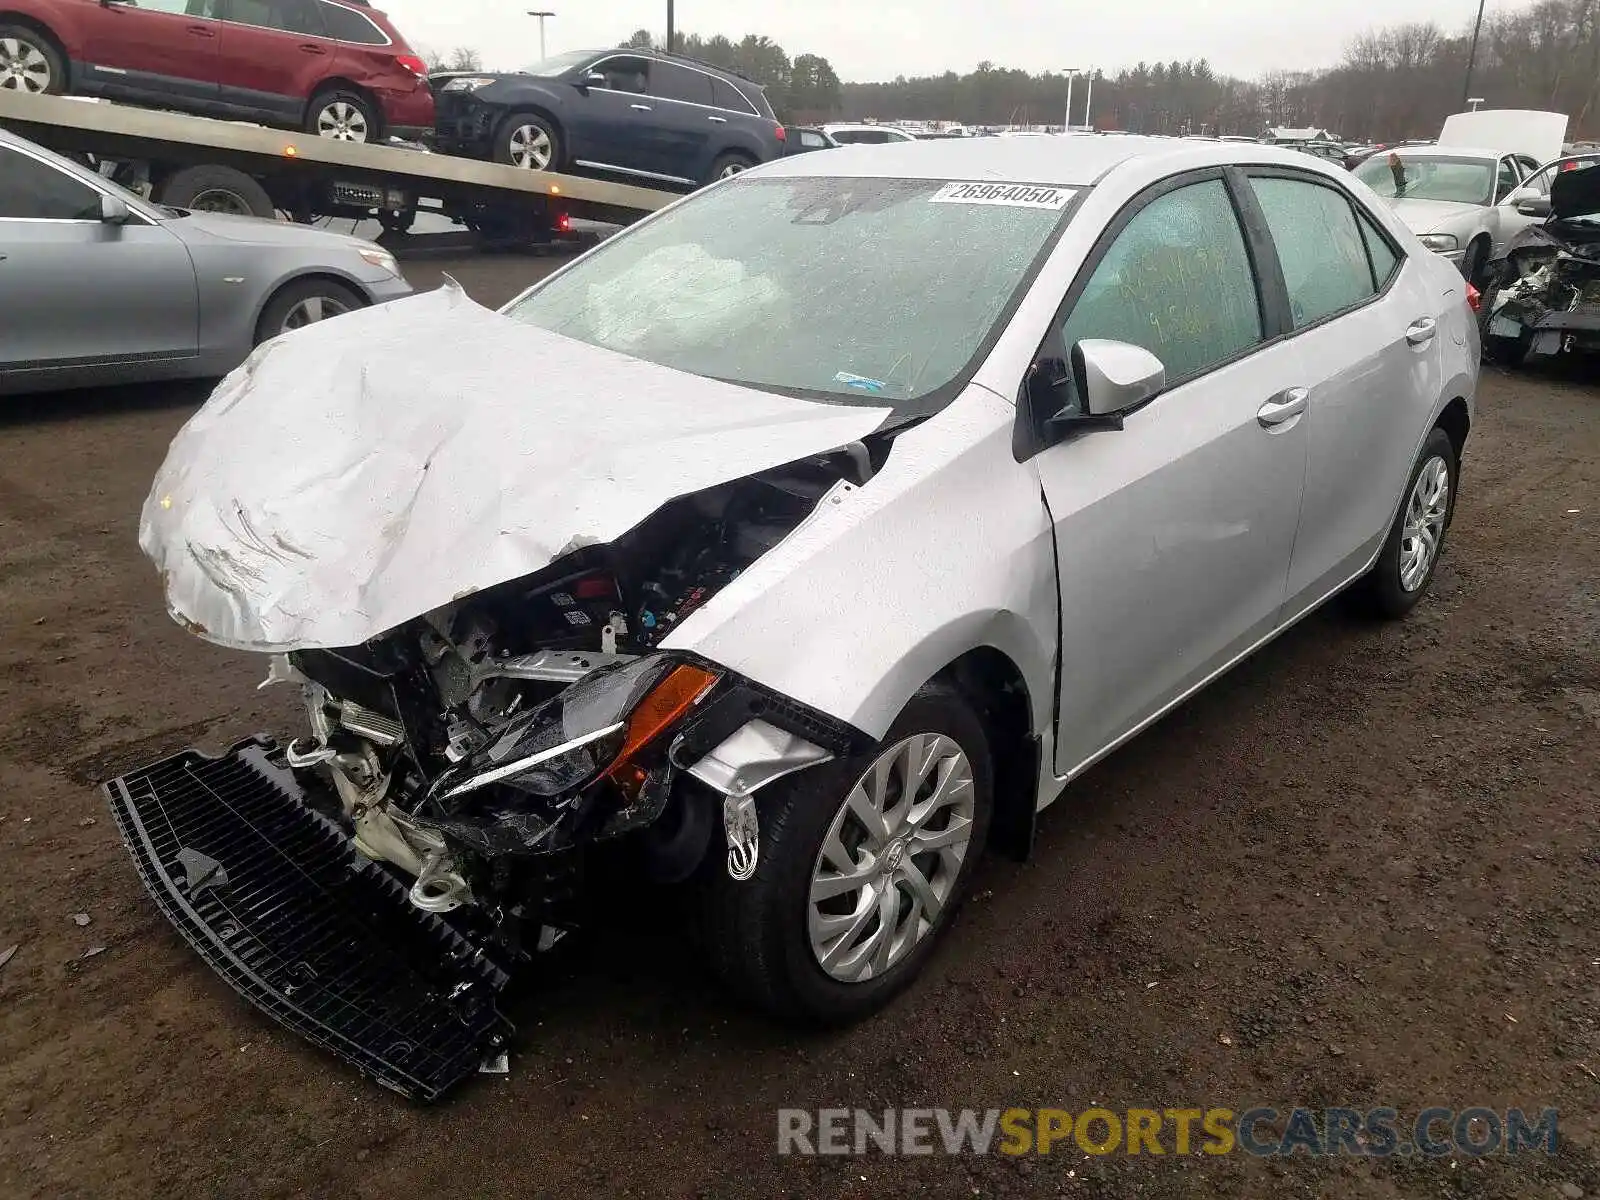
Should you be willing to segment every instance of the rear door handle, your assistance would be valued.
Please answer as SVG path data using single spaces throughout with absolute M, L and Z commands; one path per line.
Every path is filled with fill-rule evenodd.
M 192 25 L 187 27 L 188 32 L 195 36 L 209 38 L 216 37 L 215 32 L 210 26 L 196 25 Z
M 713 115 L 708 118 L 710 122 L 719 123 L 727 123 L 727 119 L 722 117 Z
M 327 49 L 319 44 L 301 44 L 299 48 L 302 52 L 319 56 L 327 54 Z
M 1421 346 L 1432 340 L 1437 332 L 1437 321 L 1431 317 L 1424 317 L 1413 322 L 1406 331 L 1406 341 L 1413 346 Z
M 653 111 L 653 106 L 635 103 L 630 105 L 633 110 L 646 112 Z
M 1302 386 L 1287 389 L 1270 399 L 1258 409 L 1258 422 L 1264 427 L 1273 427 L 1284 423 L 1304 412 L 1307 404 L 1308 390 Z

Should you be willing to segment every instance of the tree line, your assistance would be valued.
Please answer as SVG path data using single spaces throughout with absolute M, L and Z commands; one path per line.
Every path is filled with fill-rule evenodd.
M 1374 29 L 1351 40 L 1338 63 L 1314 72 L 1273 71 L 1251 81 L 1219 74 L 1204 59 L 1138 64 L 1098 74 L 1091 88 L 1083 75 L 1074 82 L 1072 123 L 1083 123 L 1086 109 L 1097 127 L 1147 133 L 1260 134 L 1268 126 L 1318 127 L 1353 141 L 1436 135 L 1445 117 L 1463 109 L 1471 26 L 1448 32 L 1432 23 L 1409 23 Z M 779 116 L 792 122 L 828 119 L 950 120 L 972 125 L 1060 125 L 1064 120 L 1069 80 L 1060 73 L 1035 74 L 982 61 L 974 72 L 842 84 L 825 57 L 803 53 L 791 61 L 783 47 L 763 36 L 749 34 L 739 41 L 691 34 L 678 37 L 678 51 L 751 76 L 764 85 Z M 1551 109 L 1571 116 L 1570 137 L 1588 136 L 1600 129 L 1600 0 L 1542 0 L 1524 10 L 1486 15 L 1469 92 L 1488 107 Z M 622 44 L 635 47 L 660 46 L 660 39 L 641 29 Z

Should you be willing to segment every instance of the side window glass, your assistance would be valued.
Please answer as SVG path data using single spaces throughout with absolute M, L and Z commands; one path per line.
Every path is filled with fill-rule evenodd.
M 1495 202 L 1502 200 L 1518 187 L 1520 182 L 1520 176 L 1512 159 L 1508 157 L 1500 159 L 1497 178 Z
M 651 93 L 660 98 L 710 106 L 712 100 L 711 79 L 705 74 L 670 64 L 657 63 L 651 73 Z
M 1375 292 L 1367 251 L 1348 199 L 1333 188 L 1297 179 L 1260 177 L 1250 182 L 1261 204 L 1282 265 L 1295 327 L 1302 327 L 1365 300 Z
M 225 0 L 220 14 L 224 19 L 253 26 L 298 34 L 321 36 L 325 34 L 325 28 L 311 0 Z
M 758 115 L 753 104 L 738 91 L 732 84 L 720 79 L 712 79 L 713 103 L 716 107 L 748 115 Z
M 99 221 L 101 208 L 99 192 L 59 169 L 0 145 L 0 218 Z
M 366 45 L 386 45 L 389 41 L 386 35 L 363 15 L 339 4 L 323 2 L 317 5 L 328 36 L 337 40 Z
M 617 91 L 643 95 L 649 91 L 650 64 L 644 59 L 628 57 L 619 57 L 607 60 L 593 68 L 606 76 L 608 88 Z
M 152 11 L 175 15 L 205 16 L 210 14 L 200 10 L 204 7 L 205 0 L 142 0 L 136 7 L 146 11 Z
M 1380 292 L 1399 269 L 1400 258 L 1372 220 L 1358 209 L 1358 220 L 1371 265 L 1375 289 Z
M 1238 355 L 1262 340 L 1262 325 L 1257 291 L 1240 226 L 1224 184 L 1218 179 L 1185 186 L 1152 200 L 1134 216 L 1102 258 L 1062 327 L 1064 349 L 1085 338 L 1111 339 L 1142 346 L 1162 360 L 1170 382 L 1179 382 Z

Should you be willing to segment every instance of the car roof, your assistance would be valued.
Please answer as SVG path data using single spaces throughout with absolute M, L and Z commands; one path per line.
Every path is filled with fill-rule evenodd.
M 1478 147 L 1454 146 L 1431 144 L 1414 146 L 1398 145 L 1377 153 L 1373 157 L 1390 153 L 1402 153 L 1411 158 L 1480 158 L 1488 160 L 1497 160 L 1505 154 L 1516 153 L 1508 151 L 1504 152 Z
M 1299 152 L 1253 143 L 1201 142 L 1130 135 L 1113 137 L 1045 135 L 1037 138 L 951 138 L 869 145 L 845 145 L 824 156 L 808 155 L 779 159 L 759 169 L 760 176 L 860 177 L 985 180 L 1087 187 L 1118 166 L 1138 160 L 1170 167 L 1171 172 L 1237 163 L 1298 166 L 1325 161 Z

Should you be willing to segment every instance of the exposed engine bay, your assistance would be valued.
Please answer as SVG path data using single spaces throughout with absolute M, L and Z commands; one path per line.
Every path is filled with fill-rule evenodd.
M 1586 167 L 1558 173 L 1551 189 L 1552 218 L 1544 224 L 1529 228 L 1513 241 L 1495 275 L 1494 287 L 1486 305 L 1486 346 L 1492 357 L 1518 362 L 1528 355 L 1547 356 L 1573 350 L 1600 348 L 1600 226 L 1594 215 L 1600 204 L 1600 171 Z
M 671 633 L 799 525 L 832 490 L 862 483 L 873 473 L 871 453 L 859 443 L 843 451 L 735 481 L 671 502 L 617 542 L 583 548 L 530 577 L 509 582 L 425 615 L 360 648 L 301 651 L 274 658 L 268 682 L 298 682 L 305 694 L 310 733 L 286 748 L 290 767 L 325 779 L 338 806 L 327 814 L 346 829 L 359 853 L 404 874 L 412 905 L 484 931 L 510 960 L 546 947 L 579 922 L 573 907 L 584 847 L 638 833 L 648 876 L 665 883 L 687 878 L 727 831 L 730 859 L 754 855 L 754 845 L 738 846 L 740 785 L 713 753 L 731 738 L 766 738 L 753 754 L 778 774 L 827 759 L 849 745 L 850 730 L 706 665 L 658 649 Z

